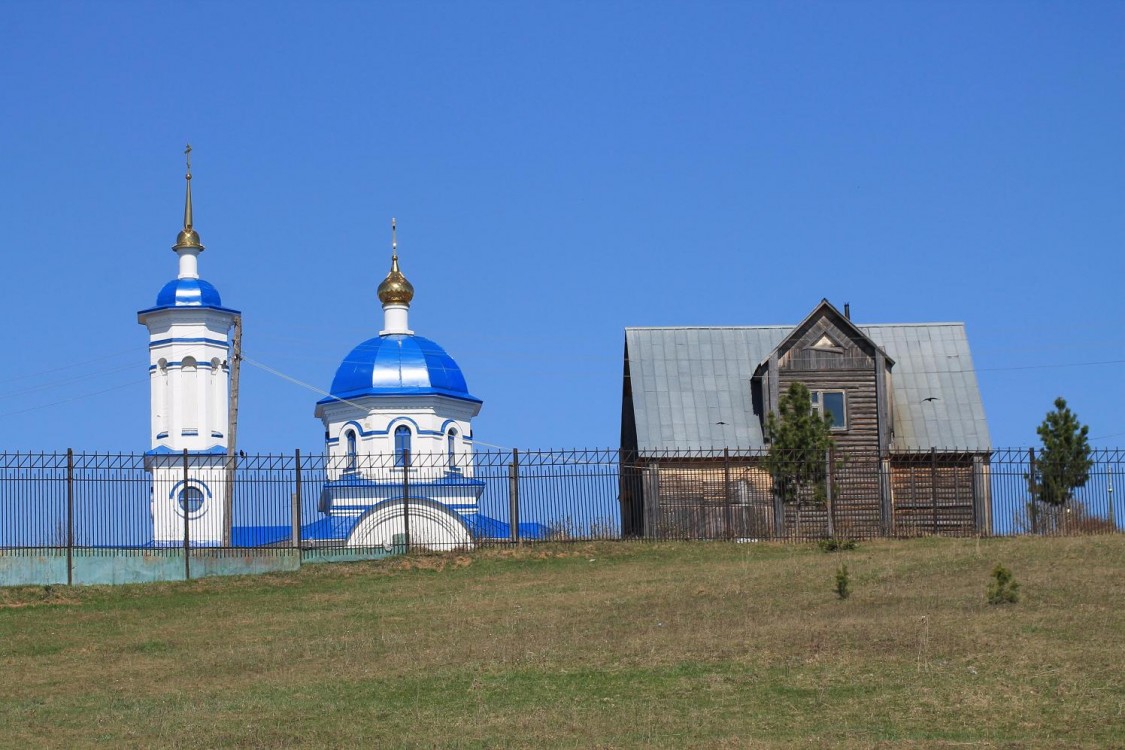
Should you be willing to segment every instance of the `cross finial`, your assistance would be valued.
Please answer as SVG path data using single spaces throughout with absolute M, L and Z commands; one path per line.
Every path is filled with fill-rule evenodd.
M 187 144 L 184 152 L 186 159 L 187 172 L 185 176 L 186 180 L 184 217 L 183 229 L 178 238 L 174 249 L 180 247 L 197 247 L 202 250 L 198 235 L 193 228 L 193 217 L 191 187 L 191 145 Z
M 393 258 L 397 259 L 397 232 L 396 219 L 392 216 L 392 248 Z

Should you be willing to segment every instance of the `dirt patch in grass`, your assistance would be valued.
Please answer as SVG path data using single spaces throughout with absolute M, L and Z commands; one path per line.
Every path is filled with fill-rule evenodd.
M 80 603 L 80 599 L 74 595 L 74 590 L 64 586 L 26 586 L 6 589 L 0 587 L 0 609 L 13 608 L 21 608 L 39 606 L 72 606 Z

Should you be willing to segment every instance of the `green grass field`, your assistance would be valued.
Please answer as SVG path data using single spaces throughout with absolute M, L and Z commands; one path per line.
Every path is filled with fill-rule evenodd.
M 825 555 L 814 547 L 752 544 L 578 544 L 306 567 L 300 573 L 111 588 L 0 589 L 0 744 L 4 747 L 559 747 L 1125 747 L 1125 536 L 1087 538 L 878 541 L 851 552 Z M 998 561 L 1010 568 L 1022 586 L 1019 604 L 989 607 L 984 600 L 990 571 Z M 853 594 L 844 601 L 834 595 L 834 572 L 842 561 L 850 568 Z

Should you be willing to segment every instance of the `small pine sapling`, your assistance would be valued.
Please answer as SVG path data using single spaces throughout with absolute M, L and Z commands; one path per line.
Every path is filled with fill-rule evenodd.
M 988 604 L 992 605 L 1019 602 L 1019 583 L 1015 581 L 1012 572 L 998 563 L 992 571 L 992 580 L 988 586 L 987 595 Z
M 829 537 L 818 541 L 818 546 L 821 551 L 827 553 L 856 550 L 856 541 L 850 539 L 834 537 Z
M 849 574 L 846 564 L 843 564 L 837 569 L 835 577 L 836 584 L 835 591 L 840 599 L 846 599 L 850 595 L 849 580 Z

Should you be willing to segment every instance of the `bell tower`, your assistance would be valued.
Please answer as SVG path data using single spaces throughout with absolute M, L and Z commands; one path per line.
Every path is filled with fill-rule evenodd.
M 230 397 L 230 332 L 241 313 L 223 306 L 217 289 L 199 276 L 198 257 L 205 250 L 193 225 L 190 144 L 187 151 L 186 191 L 183 226 L 172 248 L 178 257 L 178 276 L 163 286 L 157 296 L 155 306 L 138 312 L 138 321 L 149 331 L 150 449 L 146 454 L 146 467 L 153 475 L 152 503 L 153 537 L 156 546 L 182 545 L 186 528 L 190 542 L 195 545 L 229 545 L 231 518 L 224 468 L 227 456 Z

